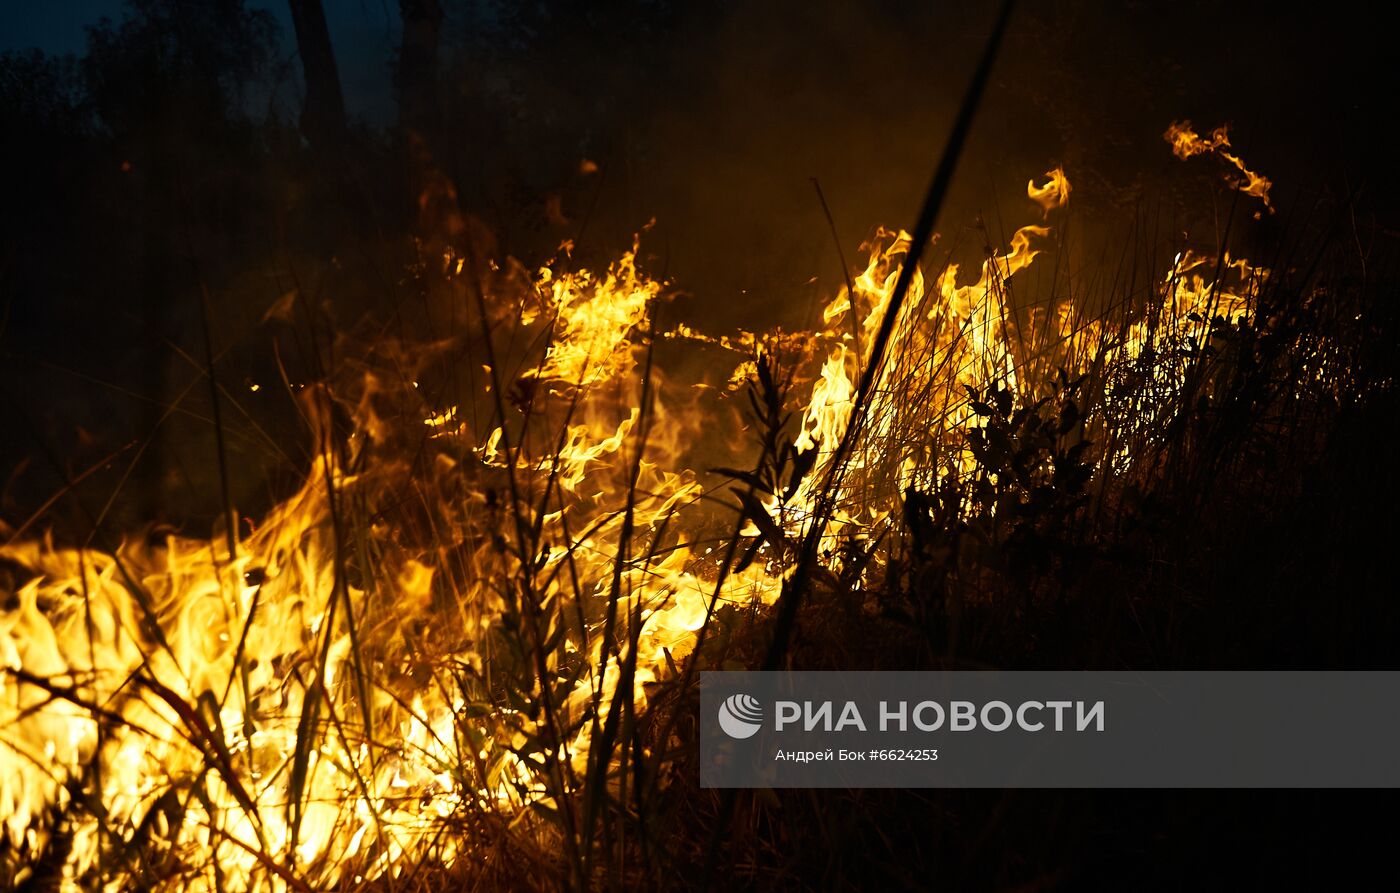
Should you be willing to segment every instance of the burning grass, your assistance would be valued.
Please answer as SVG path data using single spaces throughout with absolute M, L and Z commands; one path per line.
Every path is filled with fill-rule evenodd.
M 636 246 L 606 271 L 489 269 L 448 254 L 441 273 L 470 301 L 467 330 L 433 343 L 341 334 L 325 379 L 296 393 L 315 454 L 300 490 L 253 526 L 230 514 L 209 541 L 150 530 L 110 550 L 7 534 L 0 622 L 0 879 L 87 889 L 419 889 L 465 880 L 517 887 L 653 885 L 711 863 L 730 814 L 695 783 L 692 727 L 697 670 L 778 660 L 825 667 L 940 666 L 968 659 L 1010 664 L 1056 658 L 1049 630 L 1079 617 L 1102 625 L 1076 635 L 1072 667 L 1106 660 L 1132 619 L 1147 644 L 1170 640 L 1144 628 L 1172 621 L 1159 576 L 1189 589 L 1198 527 L 1263 515 L 1299 497 L 1294 477 L 1325 456 L 1341 418 L 1390 398 L 1389 311 L 1368 283 L 1317 274 L 1344 267 L 1324 240 L 1268 270 L 1215 247 L 1172 246 L 1170 262 L 1120 273 L 1105 294 L 1084 294 L 1056 228 L 1072 191 L 1063 169 L 1030 181 L 1025 224 L 969 276 L 942 241 L 894 302 L 912 237 L 880 229 L 867 244 L 865 269 L 826 303 L 821 330 L 715 339 L 683 327 L 660 335 L 654 319 L 666 288 L 639 269 Z M 731 863 L 777 886 L 786 880 L 775 847 L 776 808 L 754 797 L 732 818 L 752 833 Z M 708 382 L 681 381 L 656 360 L 661 343 L 722 358 Z M 751 442 L 721 463 L 697 449 L 739 404 Z M 799 585 L 801 636 L 769 650 L 774 603 Z M 1221 131 L 1206 141 L 1174 125 L 1177 153 L 1187 136 L 1248 174 Z M 1018 289 L 1026 270 L 1054 259 L 1047 289 Z M 1244 201 L 1262 196 L 1252 175 L 1238 186 Z M 786 820 L 820 821 L 789 801 Z

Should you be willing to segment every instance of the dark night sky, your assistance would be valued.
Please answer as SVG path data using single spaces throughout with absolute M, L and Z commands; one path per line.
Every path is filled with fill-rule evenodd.
M 81 53 L 85 44 L 85 27 L 105 16 L 116 18 L 120 13 L 124 4 L 118 0 L 67 0 L 67 2 L 50 4 L 30 3 L 8 3 L 0 7 L 0 49 L 9 50 L 36 48 L 52 53 Z
M 387 123 L 393 115 L 393 97 L 389 62 L 398 39 L 399 16 L 397 0 L 325 0 L 325 9 L 350 113 L 374 123 Z M 86 46 L 86 29 L 104 17 L 120 22 L 126 5 L 122 0 L 62 0 L 58 2 L 9 2 L 0 4 L 0 52 L 36 48 L 48 53 L 82 55 Z M 289 58 L 295 51 L 291 18 L 286 2 L 249 2 L 247 7 L 270 11 L 278 25 L 283 58 Z

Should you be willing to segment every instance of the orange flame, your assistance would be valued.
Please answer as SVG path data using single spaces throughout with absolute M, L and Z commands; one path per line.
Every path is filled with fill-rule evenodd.
M 1275 213 L 1268 194 L 1273 184 L 1269 179 L 1250 170 L 1240 157 L 1230 152 L 1231 145 L 1228 133 L 1228 125 L 1221 125 L 1204 138 L 1196 133 L 1189 120 L 1172 123 L 1163 135 L 1164 139 L 1172 145 L 1174 155 L 1184 161 L 1198 155 L 1212 153 L 1217 155 L 1235 168 L 1241 178 L 1233 180 L 1228 174 L 1226 178 L 1236 190 L 1259 199 L 1270 214 Z

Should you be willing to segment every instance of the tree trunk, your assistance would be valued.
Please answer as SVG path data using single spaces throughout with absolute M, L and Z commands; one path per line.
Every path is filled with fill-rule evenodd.
M 292 17 L 306 85 L 306 97 L 300 121 L 302 133 L 316 152 L 331 158 L 340 151 L 348 130 L 342 93 L 332 46 L 322 3 L 318 0 L 288 0 Z
M 410 193 L 414 202 L 419 234 L 432 242 L 454 245 L 463 232 L 464 226 L 454 183 L 441 166 L 442 141 L 438 81 L 438 49 L 443 12 L 439 0 L 400 0 L 403 33 L 396 78 L 399 95 L 399 125 L 406 156 Z
M 400 0 L 403 33 L 397 75 L 399 94 L 399 123 L 404 130 L 418 133 L 427 143 L 430 150 L 436 150 L 440 117 L 438 90 L 438 51 L 443 12 L 439 0 Z

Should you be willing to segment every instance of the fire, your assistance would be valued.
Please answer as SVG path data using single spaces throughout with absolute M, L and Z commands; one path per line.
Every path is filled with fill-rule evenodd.
M 660 284 L 639 274 L 636 267 L 636 253 L 640 243 L 634 241 L 632 250 L 621 257 L 598 283 L 587 269 L 570 276 L 555 277 L 548 266 L 540 271 L 537 288 L 543 293 L 559 329 L 537 374 L 543 378 L 579 384 L 595 384 L 631 370 L 630 334 L 647 319 L 648 308 L 660 293 Z
M 880 372 L 862 440 L 845 472 L 852 485 L 840 503 L 864 505 L 865 513 L 848 513 L 834 524 L 827 547 L 834 550 L 839 529 L 847 528 L 868 539 L 879 535 L 868 522 L 890 517 L 905 488 L 930 484 L 949 462 L 960 469 L 970 468 L 971 456 L 955 442 L 957 434 L 972 418 L 961 389 L 990 380 L 1005 380 L 1015 386 L 1019 358 L 1015 343 L 1019 331 L 1007 312 L 1011 278 L 1033 263 L 1051 229 L 1027 224 L 1013 234 L 1007 251 L 989 251 L 976 282 L 959 286 L 960 267 L 948 264 L 929 288 L 922 274 L 916 275 L 895 330 L 891 360 Z M 900 265 L 910 249 L 908 233 L 880 230 L 866 247 L 870 258 L 866 268 L 854 281 L 854 299 L 843 288 L 822 314 L 828 327 L 825 336 L 837 343 L 811 392 L 796 447 L 801 450 L 834 445 L 847 431 L 858 371 L 869 359 L 846 347 L 852 337 L 841 322 L 847 314 L 858 313 L 867 352 L 890 300 Z M 1028 182 L 1027 197 L 1047 214 L 1066 205 L 1072 187 L 1062 168 L 1047 171 L 1045 185 Z M 804 519 L 815 506 L 815 492 L 828 468 L 821 462 L 796 499 L 797 517 Z M 909 394 L 921 395 L 912 403 Z
M 675 445 L 659 432 L 685 430 L 664 396 L 648 407 L 651 430 L 644 436 L 633 343 L 662 287 L 636 270 L 635 247 L 604 274 L 539 272 L 533 285 L 545 312 L 529 324 L 553 329 L 544 357 L 525 377 L 549 389 L 531 420 L 497 420 L 478 433 L 460 408 L 427 406 L 413 370 L 396 379 L 387 371 L 414 351 L 386 344 L 345 393 L 309 388 L 303 402 L 322 450 L 301 489 L 229 552 L 224 539 L 132 538 L 112 555 L 36 541 L 7 543 L 0 556 L 29 574 L 0 619 L 1 801 L 15 880 L 50 846 L 68 847 L 63 876 L 77 886 L 124 869 L 102 858 L 115 845 L 139 841 L 171 861 L 170 884 L 196 889 L 288 887 L 287 865 L 301 882 L 318 887 L 396 872 L 425 855 L 449 864 L 457 855 L 439 823 L 465 809 L 513 814 L 531 802 L 559 796 L 521 750 L 545 722 L 495 697 L 502 650 L 524 623 L 541 636 L 542 672 L 557 685 L 567 682 L 553 747 L 583 772 L 594 727 L 582 718 L 608 714 L 626 672 L 633 701 L 688 653 L 717 593 L 677 519 L 705 493 L 694 472 L 675 468 Z M 717 596 L 728 602 L 770 601 L 777 589 L 758 571 L 733 575 Z M 329 417 L 337 402 L 355 419 L 349 444 L 331 444 Z M 94 791 L 104 806 L 103 819 L 71 810 L 71 787 Z M 347 567 L 346 513 L 372 561 Z M 429 460 L 415 468 L 407 444 L 421 444 Z M 625 612 L 615 623 L 602 615 L 611 599 Z M 539 532 L 509 531 L 513 513 Z
M 1273 184 L 1269 179 L 1250 170 L 1239 156 L 1232 153 L 1227 124 L 1218 127 L 1207 137 L 1202 137 L 1196 133 L 1190 120 L 1172 123 L 1164 134 L 1164 139 L 1171 144 L 1175 156 L 1183 160 L 1202 154 L 1216 154 L 1234 168 L 1239 175 L 1239 179 L 1226 178 L 1234 188 L 1247 195 L 1259 199 L 1270 214 L 1275 213 L 1268 194 Z
M 578 793 L 609 718 L 645 710 L 652 685 L 674 678 L 718 604 L 771 605 L 789 569 L 781 549 L 724 574 L 700 542 L 708 487 L 686 461 L 686 440 L 718 412 L 697 399 L 723 400 L 758 368 L 757 350 L 785 336 L 708 337 L 681 327 L 664 337 L 708 341 L 737 359 L 707 391 L 671 386 L 658 369 L 643 373 L 646 331 L 664 286 L 639 270 L 636 244 L 605 272 L 538 270 L 523 294 L 487 294 L 522 307 L 517 331 L 486 334 L 503 353 L 483 369 L 493 382 L 472 407 L 433 405 L 416 384 L 431 363 L 460 344 L 370 344 L 344 385 L 308 387 L 301 397 L 318 451 L 302 487 L 245 536 L 132 535 L 111 554 L 43 539 L 5 542 L 0 561 L 21 573 L 0 612 L 0 877 L 17 884 L 55 852 L 69 888 L 156 886 L 196 890 L 317 888 L 401 875 L 426 858 L 447 864 L 470 855 L 443 823 L 468 812 L 515 821 L 533 806 L 560 811 Z M 1057 166 L 1026 188 L 1041 222 L 1023 225 L 968 278 L 955 264 L 915 276 L 865 416 L 853 418 L 853 395 L 910 244 L 909 234 L 881 229 L 866 243 L 866 267 L 824 307 L 822 330 L 787 337 L 809 357 L 790 445 L 811 467 L 788 493 L 770 493 L 762 506 L 778 530 L 801 536 L 824 485 L 836 486 L 837 510 L 823 533 L 822 556 L 835 568 L 844 542 L 884 543 L 905 491 L 976 472 L 968 435 L 982 424 L 973 393 L 993 382 L 1034 404 L 1058 364 L 1061 375 L 1130 376 L 1143 356 L 1209 337 L 1211 319 L 1247 317 L 1267 272 L 1226 256 L 1220 265 L 1184 251 L 1167 272 L 1158 302 L 1117 326 L 1083 319 L 1068 299 L 1044 308 L 1018 305 L 1012 283 L 1055 243 L 1053 221 L 1072 195 L 1069 177 Z M 1267 203 L 1268 184 L 1231 155 L 1223 127 L 1203 141 L 1184 123 L 1167 131 L 1179 157 L 1215 151 L 1249 178 L 1242 189 Z M 1164 394 L 1179 386 L 1190 362 L 1184 354 L 1176 365 L 1152 365 Z M 854 424 L 861 425 L 847 468 L 829 468 L 834 447 Z M 507 355 L 522 332 L 545 339 L 543 353 Z M 339 443 L 330 420 L 337 410 L 353 420 L 353 434 Z M 1138 417 L 1154 423 L 1145 407 L 1108 406 L 1109 417 Z M 761 536 L 767 525 L 751 514 L 742 536 Z M 1109 471 L 1133 456 L 1111 451 Z M 528 369 L 514 382 L 502 379 L 506 368 Z
M 1044 185 L 1037 186 L 1034 180 L 1028 181 L 1027 188 L 1028 196 L 1043 209 L 1044 216 L 1048 217 L 1050 212 L 1067 204 L 1071 190 L 1071 186 L 1063 168 L 1058 166 L 1046 174 L 1047 180 Z

